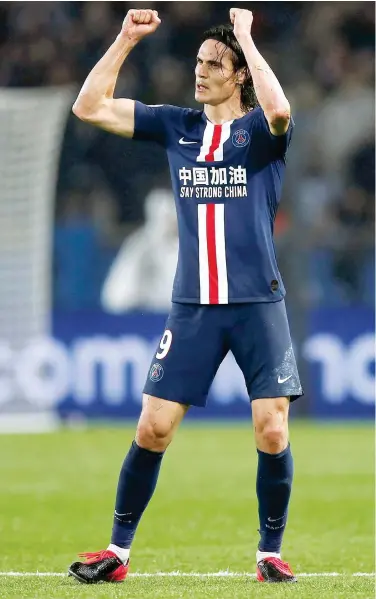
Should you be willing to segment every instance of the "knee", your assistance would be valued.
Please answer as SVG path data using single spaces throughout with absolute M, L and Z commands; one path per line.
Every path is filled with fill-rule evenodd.
M 168 422 L 153 421 L 149 418 L 141 418 L 138 425 L 136 433 L 136 442 L 141 447 L 148 450 L 161 452 L 165 450 L 171 442 L 172 436 L 172 425 Z
M 280 397 L 282 398 L 274 398 L 255 400 L 252 404 L 252 413 L 255 437 L 257 448 L 265 453 L 276 454 L 284 450 L 288 444 L 288 424 L 289 402 L 288 398 Z
M 260 450 L 271 454 L 275 454 L 279 453 L 285 449 L 288 443 L 288 436 L 287 429 L 284 425 L 271 422 L 265 424 L 262 428 L 258 436 L 258 445 Z
M 266 453 L 275 454 L 279 453 L 287 447 L 288 441 L 288 426 L 287 415 L 279 411 L 272 412 L 264 413 L 255 419 L 254 424 L 255 435 L 257 448 Z

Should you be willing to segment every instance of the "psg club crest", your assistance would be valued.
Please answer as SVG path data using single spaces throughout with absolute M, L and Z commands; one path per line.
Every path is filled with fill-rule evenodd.
M 162 378 L 164 374 L 164 370 L 161 364 L 157 363 L 154 363 L 151 368 L 150 371 L 149 377 L 151 381 L 156 382 L 160 381 Z
M 235 147 L 243 147 L 249 144 L 250 138 L 248 131 L 242 129 L 234 132 L 232 136 L 232 142 Z

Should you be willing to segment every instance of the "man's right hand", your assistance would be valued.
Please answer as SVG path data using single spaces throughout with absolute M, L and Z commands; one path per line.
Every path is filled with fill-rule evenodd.
M 158 16 L 158 12 L 150 9 L 130 9 L 128 12 L 122 26 L 121 35 L 128 38 L 132 42 L 136 43 L 146 36 L 154 33 L 159 26 L 161 22 Z

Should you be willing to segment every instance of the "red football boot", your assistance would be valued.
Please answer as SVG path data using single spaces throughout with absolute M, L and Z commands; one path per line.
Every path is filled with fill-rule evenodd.
M 127 576 L 129 568 L 129 559 L 125 564 L 118 558 L 116 554 L 108 550 L 104 550 L 92 553 L 82 553 L 78 555 L 87 559 L 83 562 L 74 562 L 70 567 L 67 574 L 72 576 L 80 582 L 88 584 L 93 584 L 101 582 L 122 582 Z
M 259 561 L 257 565 L 256 575 L 258 581 L 263 582 L 275 583 L 284 582 L 297 582 L 297 579 L 292 572 L 289 564 L 276 557 L 266 557 Z

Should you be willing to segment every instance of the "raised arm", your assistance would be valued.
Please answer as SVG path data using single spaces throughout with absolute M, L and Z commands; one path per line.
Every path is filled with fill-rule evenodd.
M 253 79 L 256 96 L 268 122 L 270 131 L 275 135 L 282 135 L 288 130 L 290 119 L 290 105 L 278 80 L 269 66 L 257 49 L 253 41 L 251 34 L 251 28 L 253 20 L 252 12 L 244 9 L 231 8 L 230 13 L 230 18 L 234 28 L 234 33 L 243 51 Z
M 132 137 L 134 132 L 134 100 L 128 99 L 114 99 L 113 95 L 121 66 L 130 52 L 142 38 L 154 32 L 161 22 L 156 11 L 150 10 L 133 10 L 128 11 L 121 30 L 115 41 L 91 71 L 86 79 L 72 108 L 73 113 L 80 119 L 113 133 L 127 137 Z

